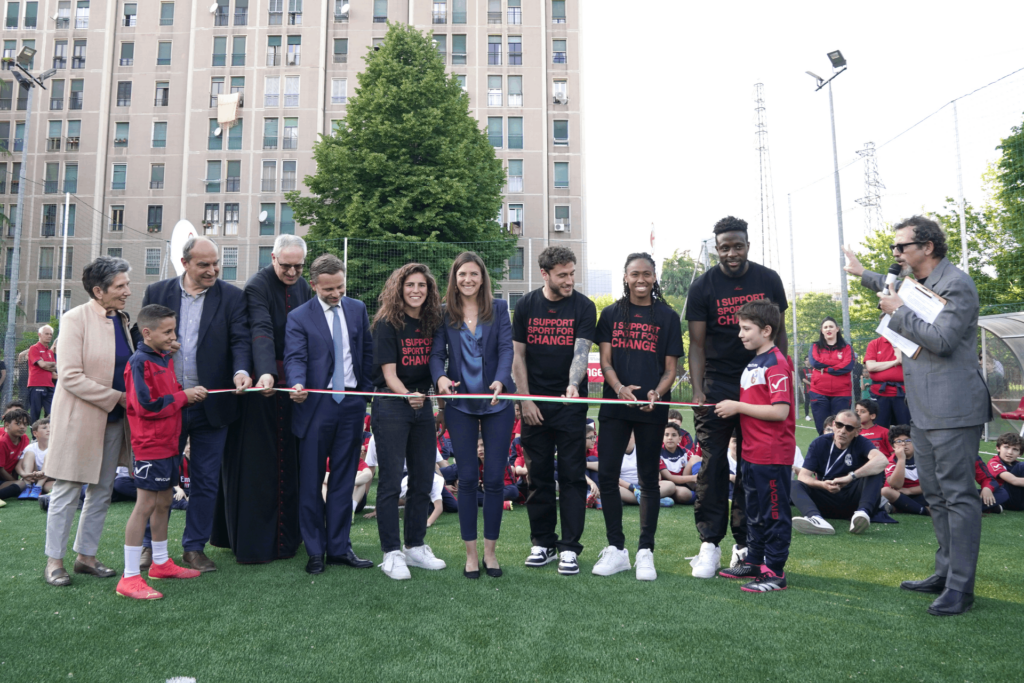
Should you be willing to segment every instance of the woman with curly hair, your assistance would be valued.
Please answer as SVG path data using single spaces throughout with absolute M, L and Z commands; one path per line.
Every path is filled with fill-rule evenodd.
M 428 266 L 412 263 L 395 270 L 389 278 L 379 298 L 380 305 L 371 326 L 373 342 L 374 383 L 380 395 L 373 400 L 371 427 L 375 438 L 379 475 L 376 503 L 378 530 L 384 558 L 381 568 L 392 579 L 410 579 L 409 566 L 437 570 L 446 566 L 424 542 L 428 518 L 436 450 L 433 410 L 427 393 L 432 384 L 429 364 L 435 331 L 441 326 L 441 306 L 437 285 Z M 404 524 L 405 546 L 400 543 L 398 507 L 404 465 L 408 470 L 408 489 Z
M 512 330 L 506 301 L 492 298 L 488 271 L 482 259 L 474 252 L 464 252 L 456 258 L 450 270 L 443 322 L 435 333 L 430 365 L 431 373 L 441 396 L 455 395 L 457 389 L 470 394 L 493 393 L 493 399 L 448 399 L 444 413 L 458 468 L 459 509 L 461 536 L 466 545 L 465 578 L 476 579 L 480 576 L 477 542 L 477 506 L 463 502 L 476 500 L 479 472 L 476 446 L 479 434 L 483 440 L 485 452 L 483 470 L 484 564 L 487 576 L 498 577 L 502 574 L 496 555 L 496 546 L 502 518 L 504 477 L 515 414 L 511 401 L 498 401 L 499 393 L 515 393 L 516 388 L 511 376 L 513 353 Z

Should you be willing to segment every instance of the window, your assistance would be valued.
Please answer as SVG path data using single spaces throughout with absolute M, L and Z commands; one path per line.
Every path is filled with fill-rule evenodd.
M 19 219 L 18 216 L 17 203 L 8 206 L 8 213 L 9 227 L 8 236 L 13 238 L 15 227 Z M 12 188 L 15 186 L 13 179 L 19 176 L 13 175 L 16 170 L 20 174 L 20 164 L 12 164 Z M 12 194 L 18 191 L 16 189 L 12 189 Z
M 216 118 L 210 118 L 208 121 L 208 150 L 216 151 L 223 149 L 222 143 L 223 145 L 222 131 Z
M 172 42 L 158 42 L 158 48 L 157 65 L 171 65 L 171 58 Z
M 276 218 L 276 204 L 272 203 L 260 203 L 260 214 L 266 214 L 266 218 L 259 223 L 259 234 L 262 236 L 275 234 Z
M 514 75 L 508 76 L 508 106 L 513 107 L 523 107 L 522 76 Z
M 373 23 L 387 23 L 387 13 L 388 5 L 387 0 L 374 0 L 373 5 Z
M 383 47 L 384 43 L 384 37 L 374 37 L 371 41 L 371 47 L 375 50 L 379 49 L 379 48 Z
M 237 280 L 238 251 L 239 247 L 223 247 L 221 262 L 221 276 L 223 280 L 232 281 Z
M 488 24 L 502 24 L 501 0 L 488 0 L 487 4 L 488 10 L 487 14 Z
M 5 40 L 3 46 L 3 58 L 13 60 L 16 58 L 17 46 L 17 40 Z M 4 62 L 0 68 L 7 70 L 12 68 L 10 62 Z
M 67 40 L 57 40 L 54 44 L 54 55 L 52 65 L 53 69 L 63 69 L 67 67 L 67 49 L 68 45 Z M 122 43 L 122 52 L 124 52 L 123 45 Z M 122 61 L 125 56 L 122 54 Z
M 281 204 L 280 234 L 295 234 L 295 228 L 292 209 L 289 204 Z
M 467 24 L 467 0 L 452 0 L 452 24 Z
M 523 149 L 523 117 L 509 117 L 508 122 L 509 136 L 508 149 Z
M 552 0 L 552 21 L 557 24 L 566 23 L 565 4 L 565 0 Z
M 554 188 L 569 188 L 569 162 L 554 162 Z
M 523 212 L 524 214 L 523 204 L 509 204 L 508 207 L 509 214 L 508 215 L 509 222 L 508 227 L 509 231 L 514 235 L 523 235 Z
M 214 13 L 214 26 L 229 26 L 229 0 L 216 0 L 216 5 Z
M 289 7 L 288 18 L 288 25 L 302 25 L 302 18 L 303 0 L 288 0 Z
M 150 189 L 164 189 L 165 164 L 161 163 L 159 164 L 151 164 L 151 170 Z
M 76 205 L 70 203 L 67 207 L 67 214 L 66 225 L 63 211 L 60 212 L 60 219 L 61 225 L 59 234 L 63 238 L 66 227 L 68 237 L 73 237 L 75 233 Z M 66 278 L 71 278 L 71 273 L 72 253 L 69 247 L 66 274 Z
M 332 96 L 331 98 L 332 104 L 347 104 L 347 79 L 332 79 Z
M 507 183 L 507 192 L 512 193 L 519 193 L 523 192 L 523 160 L 508 160 Z
M 524 247 L 516 247 L 514 252 L 508 261 L 508 280 L 524 280 Z
M 232 39 L 232 43 L 231 66 L 245 66 L 246 41 L 246 36 L 234 36 Z
M 161 248 L 146 248 L 145 255 L 145 275 L 150 276 L 154 276 L 159 275 L 160 267 Z
M 204 219 L 203 226 L 204 234 L 209 235 L 216 235 L 220 222 L 220 204 L 205 204 L 204 213 Z
M 507 5 L 507 23 L 510 25 L 518 25 L 522 24 L 522 19 L 521 0 L 508 0 Z
M 164 107 L 168 106 L 169 100 L 169 82 L 165 82 L 157 81 L 155 91 L 155 106 L 160 107 Z
M 30 40 L 23 40 L 22 44 L 24 48 L 29 48 L 35 51 L 35 45 L 36 41 L 34 39 Z M 28 60 L 28 69 L 33 71 L 34 67 L 34 54 Z
M 466 40 L 466 35 L 462 34 L 452 36 L 452 65 L 464 65 L 467 63 Z
M 111 205 L 111 231 L 123 231 L 124 223 L 124 205 Z
M 86 55 L 87 40 L 73 40 L 73 47 L 72 62 L 71 69 L 85 69 Z
M 14 151 L 22 151 L 24 145 L 25 123 L 24 121 L 18 121 L 15 125 L 14 147 Z
M 234 125 L 228 129 L 228 150 L 242 150 L 243 130 L 243 119 L 237 119 Z
M 174 2 L 162 2 L 160 6 L 160 19 L 159 24 L 162 26 L 169 26 L 173 25 L 174 17 Z
M 344 119 L 331 119 L 331 134 L 336 136 L 342 128 L 344 123 Z
M 153 122 L 152 145 L 153 148 L 166 148 L 167 122 Z
M 71 12 L 71 4 L 70 0 L 59 0 L 58 4 L 57 15 L 55 23 L 55 28 L 59 30 L 64 30 L 69 29 Z
M 0 81 L 0 110 L 10 110 L 13 97 L 13 82 L 9 81 Z M 3 136 L 3 140 L 7 140 L 7 136 Z
M 125 27 L 136 27 L 137 3 L 124 3 L 123 9 L 122 24 Z
M 70 307 L 70 290 L 63 290 L 63 299 L 61 302 L 61 293 L 58 289 L 58 309 L 54 314 L 59 318 L 62 313 L 67 311 Z M 70 262 L 71 254 L 69 253 L 68 267 L 70 270 Z M 71 246 L 67 250 L 72 251 Z M 69 278 L 72 276 L 68 275 L 65 277 Z
M 135 46 L 134 42 L 121 42 L 119 65 L 122 66 L 129 66 L 133 65 L 134 59 L 134 50 Z M 66 50 L 66 41 L 63 41 L 65 52 Z
M 241 161 L 237 160 L 231 160 L 227 162 L 226 192 L 240 192 L 240 173 Z
M 126 164 L 114 164 L 113 167 L 111 190 L 124 190 L 126 186 L 126 174 L 127 176 Z
M 567 205 L 556 205 L 554 208 L 555 230 L 560 231 L 568 232 L 570 229 L 570 207 Z M 562 228 L 559 230 L 559 225 Z
M 499 107 L 503 105 L 502 82 L 502 77 L 499 75 L 488 76 L 488 107 Z
M 7 163 L 0 163 L 0 194 L 6 193 L 7 175 Z M 7 215 L 3 213 L 3 206 L 4 205 L 0 204 L 0 214 Z
M 49 323 L 51 316 L 51 307 L 52 291 L 48 290 L 37 290 L 36 323 Z
M 446 55 L 447 51 L 447 36 L 442 34 L 443 35 L 433 35 L 433 41 L 434 45 L 443 63 L 447 61 Z
M 281 188 L 282 192 L 297 190 L 297 162 L 294 160 L 286 160 L 282 162 L 282 179 Z M 285 218 L 285 213 L 282 209 L 282 226 Z
M 6 251 L 6 257 L 5 272 L 4 270 L 5 277 L 10 278 L 11 274 L 13 258 L 13 248 L 7 246 Z M 5 303 L 9 303 L 9 290 L 5 292 Z
M 83 108 L 84 100 L 84 79 L 71 79 L 71 90 L 69 102 L 69 110 L 80 110 Z M 129 89 L 129 100 L 130 98 L 130 87 Z
M 65 149 L 69 152 L 75 152 L 79 151 L 80 142 L 81 120 L 68 120 L 67 133 L 67 137 Z
M 107 255 L 116 258 L 122 258 L 123 249 L 121 248 L 111 247 L 107 249 Z
M 248 0 L 236 0 L 235 6 L 234 23 L 235 26 L 247 26 L 248 10 Z
M 264 118 L 263 143 L 263 149 L 277 149 L 278 145 L 278 126 L 279 120 L 276 118 Z
M 509 58 L 508 65 L 522 65 L 522 36 L 509 36 L 508 40 Z
M 128 143 L 129 133 L 130 126 L 128 122 L 116 122 L 115 126 L 114 147 L 127 147 Z
M 558 64 L 563 64 L 567 63 L 566 52 L 566 40 L 562 39 L 557 40 L 553 40 L 553 63 Z
M 52 81 L 50 96 L 50 104 L 49 108 L 51 111 L 56 110 L 62 110 L 64 106 L 64 89 L 65 81 L 61 79 Z
M 523 297 L 523 293 L 511 292 L 508 295 L 509 307 L 510 311 L 514 311 L 516 306 Z
M 218 104 L 218 95 L 224 93 L 225 77 L 215 77 L 211 79 L 211 94 L 210 107 L 215 108 Z
M 284 133 L 282 141 L 282 149 L 291 150 L 298 149 L 298 117 L 286 117 L 284 120 Z M 275 136 L 275 147 L 276 145 L 277 119 L 273 119 L 273 129 Z
M 273 160 L 264 160 L 262 164 L 261 192 L 268 193 L 276 192 L 277 161 Z
M 287 38 L 287 53 L 286 64 L 290 66 L 298 66 L 301 62 L 301 36 L 295 35 L 289 35 Z
M 348 38 L 336 38 L 334 41 L 333 63 L 347 63 L 348 49 Z
M 163 205 L 150 205 L 148 208 L 147 227 L 149 232 L 159 232 L 162 228 L 162 223 Z
M 65 164 L 64 183 L 64 192 L 73 194 L 77 193 L 78 173 L 78 164 Z
M 567 81 L 563 80 L 555 80 L 553 83 L 553 87 L 552 91 L 554 100 L 556 104 L 563 104 L 568 101 L 567 92 Z
M 56 234 L 57 212 L 57 204 L 43 204 L 42 229 L 42 236 L 47 237 L 51 237 Z M 53 248 L 43 248 L 41 251 L 39 279 L 51 279 L 53 276 Z
M 569 145 L 569 139 L 568 120 L 555 120 L 553 123 L 553 136 L 555 145 Z
M 489 141 L 492 146 L 496 148 L 503 148 L 503 119 L 500 117 L 488 117 L 488 122 L 486 130 Z
M 502 45 L 502 36 L 498 35 L 488 36 L 488 65 L 501 65 L 502 63 L 501 55 Z
M 206 193 L 220 193 L 221 189 L 221 161 L 207 161 L 206 188 Z
M 349 20 L 349 14 L 347 10 L 343 11 L 344 7 L 349 4 L 347 0 L 334 0 L 334 21 L 337 23 L 347 23 Z
M 7 2 L 7 12 L 5 24 L 5 29 L 17 29 L 19 25 L 20 7 L 20 2 Z
M 299 107 L 300 76 L 285 76 L 285 85 L 284 106 L 287 108 Z
M 226 66 L 227 60 L 227 36 L 216 36 L 213 40 L 212 66 Z
M 226 203 L 224 206 L 224 235 L 238 235 L 239 211 L 239 203 Z
M 33 29 L 37 28 L 38 16 L 38 2 L 35 1 L 25 2 L 24 29 Z
M 447 21 L 447 4 L 445 0 L 440 1 L 436 0 L 433 2 L 432 17 L 432 24 L 445 24 Z
M 282 52 L 281 47 L 282 43 L 281 36 L 277 35 L 278 36 L 268 36 L 267 61 L 266 66 L 281 66 L 281 56 Z
M 283 7 L 283 0 L 269 0 L 269 16 L 268 25 L 282 25 Z
M 260 246 L 258 254 L 258 267 L 261 269 L 270 266 L 272 262 L 271 256 L 273 247 L 271 246 Z
M 59 192 L 59 175 L 60 163 L 45 163 L 44 190 L 44 194 L 54 194 Z
M 455 74 L 456 78 L 459 83 L 461 88 L 464 93 L 468 93 L 467 78 L 465 74 Z

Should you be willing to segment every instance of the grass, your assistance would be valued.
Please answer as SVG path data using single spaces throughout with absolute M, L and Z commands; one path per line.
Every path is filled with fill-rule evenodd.
M 303 572 L 305 556 L 258 567 L 237 565 L 228 550 L 208 549 L 220 570 L 191 581 L 154 582 L 166 599 L 140 604 L 114 595 L 115 580 L 76 576 L 71 588 L 52 589 L 42 579 L 45 516 L 33 501 L 11 501 L 0 512 L 0 576 L 3 580 L 4 613 L 0 634 L 0 681 L 162 681 L 172 676 L 193 676 L 199 681 L 589 681 L 644 681 L 700 678 L 803 681 L 874 680 L 982 681 L 1020 679 L 1018 648 L 991 646 L 1019 620 L 1024 608 L 1020 555 L 1024 528 L 1019 512 L 985 518 L 974 611 L 962 617 L 939 619 L 925 613 L 931 597 L 897 590 L 899 580 L 928 576 L 936 544 L 929 519 L 900 516 L 900 525 L 875 525 L 862 538 L 849 535 L 841 524 L 835 537 L 794 536 L 788 572 L 791 590 L 771 595 L 746 594 L 730 581 L 692 579 L 686 557 L 699 549 L 690 506 L 663 510 L 658 533 L 657 582 L 637 582 L 631 572 L 603 578 L 588 573 L 605 542 L 602 512 L 588 509 L 580 576 L 560 577 L 553 566 L 530 570 L 521 565 L 531 543 L 524 508 L 505 514 L 499 550 L 506 576 L 469 582 L 462 577 L 457 515 L 445 514 L 428 532 L 427 541 L 450 568 L 436 573 L 413 569 L 412 581 L 393 582 L 379 571 L 333 567 L 316 579 Z M 111 567 L 123 568 L 123 530 L 132 505 L 123 503 L 110 507 L 99 559 Z M 381 561 L 375 522 L 359 517 L 353 529 L 353 546 L 359 555 Z M 179 560 L 184 513 L 172 514 L 171 551 Z M 625 524 L 632 555 L 638 533 L 637 507 L 626 509 Z M 798 430 L 802 447 L 809 441 L 808 430 Z

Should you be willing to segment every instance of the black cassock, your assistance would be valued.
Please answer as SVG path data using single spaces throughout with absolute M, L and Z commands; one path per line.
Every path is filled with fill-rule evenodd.
M 223 460 L 220 494 L 211 541 L 212 546 L 231 547 L 239 563 L 265 563 L 294 556 L 301 541 L 298 520 L 298 465 L 297 440 L 291 430 L 291 401 L 288 394 L 279 391 L 269 398 L 254 392 L 240 397 L 240 418 L 230 425 Z M 252 340 L 253 383 L 265 374 L 274 375 L 276 386 L 290 386 L 283 373 L 285 327 L 287 314 L 313 297 L 309 284 L 301 277 L 295 285 L 287 286 L 276 276 L 272 265 L 257 271 L 246 284 L 245 289 Z

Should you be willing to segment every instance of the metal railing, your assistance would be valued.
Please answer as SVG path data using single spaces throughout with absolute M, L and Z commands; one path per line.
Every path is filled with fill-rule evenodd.
M 373 19 L 373 23 L 386 23 L 387 21 L 387 17 L 385 16 L 374 16 Z
M 72 59 L 71 69 L 85 69 L 85 56 L 73 56 Z
M 263 136 L 263 150 L 272 150 L 278 148 L 278 138 L 275 136 Z
M 521 50 L 515 51 L 510 50 L 508 54 L 509 60 L 508 65 L 522 65 L 522 56 L 523 54 Z
M 57 69 L 65 69 L 67 66 L 67 60 L 66 56 L 55 56 L 52 61 L 52 68 Z
M 521 7 L 509 7 L 507 10 L 507 23 L 510 25 L 521 25 L 522 23 Z
M 298 149 L 298 134 L 290 135 L 286 132 L 282 140 L 282 150 L 293 150 Z
M 212 58 L 212 66 L 216 67 L 221 66 L 226 66 L 227 58 L 227 53 L 213 53 Z
M 523 149 L 524 140 L 524 136 L 520 134 L 521 135 L 508 134 L 508 149 Z
M 5 194 L 6 192 L 6 179 L 4 178 L 5 179 L 0 179 L 0 194 Z
M 452 24 L 467 24 L 467 12 L 463 11 L 452 11 Z
M 70 193 L 74 194 L 77 193 L 77 179 L 73 180 L 64 180 L 64 187 L 63 191 L 66 193 Z
M 488 65 L 501 65 L 502 62 L 501 59 L 502 56 L 500 51 L 488 51 Z
M 23 150 L 24 146 L 24 138 L 15 138 L 12 151 L 19 152 Z
M 79 151 L 80 145 L 80 137 L 67 137 L 65 151 L 71 152 L 72 151 Z
M 109 226 L 111 231 L 115 231 L 119 232 L 124 230 L 124 226 L 123 222 L 116 222 L 112 221 Z
M 234 26 L 247 26 L 247 21 L 248 15 L 247 8 L 237 8 L 236 6 L 234 17 Z
M 447 12 L 443 10 L 441 11 L 434 10 L 432 13 L 432 24 L 447 24 Z
M 523 193 L 523 176 L 507 176 L 507 186 L 506 191 L 509 193 Z
M 133 66 L 134 58 L 119 58 L 119 66 Z M 56 68 L 58 67 L 53 67 Z
M 446 51 L 442 50 L 438 50 L 438 54 L 442 63 L 448 64 L 447 63 L 447 55 Z
M 75 29 L 87 29 L 89 26 L 89 19 L 87 15 L 83 17 L 76 17 L 75 24 Z
M 273 93 L 265 93 L 264 100 L 264 107 L 278 107 L 280 101 L 279 94 Z
M 467 53 L 458 53 L 452 52 L 452 65 L 465 65 L 467 62 Z
M 223 149 L 223 141 L 221 137 L 213 135 L 209 135 L 208 138 L 208 150 L 216 151 Z
M 347 57 L 348 57 L 347 53 L 334 53 L 333 58 L 333 63 L 347 63 Z
M 173 25 L 173 17 L 164 18 L 166 17 L 161 17 L 159 21 L 159 26 L 169 26 Z
M 502 92 L 498 91 L 499 92 L 488 92 L 487 101 L 489 107 L 501 107 L 503 100 L 503 96 Z
M 288 25 L 302 25 L 302 12 L 288 12 Z
M 51 312 L 49 308 L 43 309 L 37 308 L 35 312 L 36 313 L 35 318 L 35 323 L 48 323 L 51 318 Z
M 299 106 L 299 94 L 295 93 L 286 93 L 284 101 L 284 107 L 289 108 L 294 108 Z
M 150 189 L 164 189 L 164 180 L 151 180 L 149 185 Z
M 70 23 L 70 17 L 63 16 L 59 16 L 55 21 L 55 30 L 65 30 L 69 29 Z
M 55 180 L 45 180 L 44 183 L 44 194 L 55 194 L 59 192 L 59 181 Z
M 521 93 L 517 94 L 511 94 L 511 92 L 508 96 L 508 107 L 523 107 L 523 96 Z
M 27 97 L 18 97 L 16 104 L 16 109 L 20 111 L 26 110 L 28 101 Z
M 276 192 L 276 179 L 267 179 L 265 178 L 261 180 L 261 192 L 268 193 L 272 193 Z
M 148 232 L 160 232 L 162 229 L 162 223 L 154 223 L 147 226 Z M 162 182 L 161 185 L 162 187 Z
M 64 101 L 62 97 L 60 98 L 50 98 L 50 104 L 49 109 L 52 111 L 63 110 Z
M 218 95 L 224 93 L 220 92 L 210 92 L 210 107 L 215 109 L 218 105 Z
M 80 92 L 71 92 L 69 99 L 69 110 L 80 110 L 83 108 L 84 98 L 84 93 Z M 130 104 L 130 97 L 129 102 Z
M 158 96 L 154 101 L 154 106 L 161 107 L 167 107 L 169 102 L 169 96 L 166 95 L 162 96 Z
M 124 15 L 123 17 L 122 26 L 127 27 L 135 27 L 137 22 L 137 15 Z
M 567 52 L 553 52 L 553 63 L 558 64 L 563 64 L 567 63 Z
M 60 151 L 61 149 L 62 137 L 51 137 L 47 139 L 47 151 Z
M 123 180 L 121 181 L 112 180 L 111 187 L 112 190 L 124 190 L 126 186 L 126 181 Z
M 215 19 L 214 26 L 229 26 L 229 9 L 227 5 L 218 5 L 214 17 Z
M 10 110 L 12 103 L 12 98 L 0 98 L 0 110 Z
M 349 14 L 345 13 L 334 13 L 334 23 L 349 23 Z
M 231 66 L 245 66 L 245 53 L 232 53 L 231 58 Z
M 268 25 L 282 25 L 283 12 L 279 11 L 269 11 Z
M 501 134 L 488 133 L 488 140 L 492 147 L 497 148 L 501 148 L 503 145 L 503 135 Z
M 267 54 L 266 66 L 281 66 L 281 53 L 276 51 L 268 51 Z
M 495 12 L 491 11 L 488 11 L 487 16 L 488 20 L 487 24 L 502 24 L 502 12 L 500 11 Z
M 225 192 L 240 192 L 240 177 L 227 177 L 225 184 Z
M 157 65 L 170 65 L 171 63 L 171 58 L 169 57 L 158 57 L 157 61 Z
M 116 102 L 116 106 L 122 106 L 126 107 L 131 105 L 131 97 L 126 98 L 122 98 L 118 97 Z
M 281 187 L 281 192 L 293 191 L 297 189 L 297 180 L 294 178 L 282 178 Z

